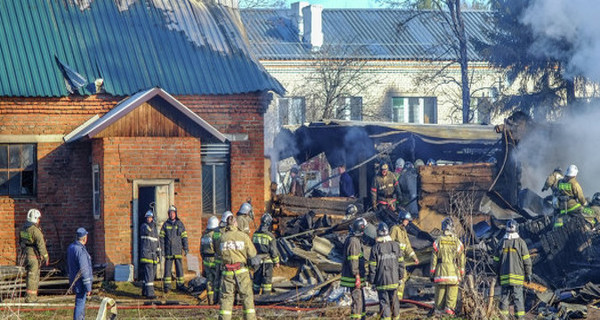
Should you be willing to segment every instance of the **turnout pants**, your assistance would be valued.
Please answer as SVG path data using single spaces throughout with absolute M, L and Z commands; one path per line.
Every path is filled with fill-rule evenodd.
M 366 319 L 366 310 L 364 294 L 363 290 L 360 288 L 351 288 L 351 295 L 352 299 L 351 312 L 350 319 Z
M 207 293 L 208 303 L 211 305 L 216 304 L 218 300 L 219 288 L 220 282 L 219 284 L 220 264 L 214 263 L 214 258 L 205 258 L 204 261 L 204 269 L 203 267 L 204 275 L 207 280 Z
M 398 296 L 397 289 L 392 290 L 378 290 L 379 303 L 381 320 L 399 319 L 400 312 L 400 305 L 399 301 L 396 297 Z
M 404 290 L 405 288 L 405 284 L 408 279 L 408 275 L 406 269 L 404 269 L 404 277 L 401 279 L 400 280 L 399 285 L 397 291 L 397 296 L 399 300 L 403 299 Z
M 506 317 L 509 317 L 509 306 L 512 300 L 513 304 L 514 302 L 515 318 L 522 318 L 525 314 L 523 286 L 515 285 L 517 286 L 502 286 L 500 305 L 499 306 L 501 314 Z
M 36 255 L 32 255 L 28 254 L 26 257 L 26 269 L 27 273 L 26 280 L 26 290 L 27 300 L 34 300 L 37 296 L 39 281 L 40 270 L 39 261 Z
M 165 260 L 164 283 L 164 287 L 165 293 L 171 289 L 172 275 L 171 271 L 173 262 L 175 263 L 176 275 L 177 276 L 176 281 L 177 289 L 183 289 L 184 281 L 184 275 L 182 263 L 182 258 L 166 258 Z
M 444 312 L 451 315 L 455 315 L 455 308 L 457 303 L 458 297 L 458 284 L 436 284 L 435 289 L 435 306 L 437 310 L 444 310 Z
M 272 262 L 263 262 L 254 274 L 254 281 L 253 287 L 255 295 L 256 294 L 260 293 L 260 289 L 262 288 L 262 294 L 270 294 L 272 291 L 272 282 L 273 270 L 274 266 Z
M 143 282 L 142 295 L 148 297 L 155 297 L 154 286 L 154 281 L 156 273 L 157 265 L 153 263 L 142 263 L 141 265 L 143 272 Z
M 232 317 L 232 313 L 236 292 L 238 292 L 243 306 L 244 319 L 249 320 L 256 320 L 256 314 L 254 306 L 254 298 L 252 290 L 252 284 L 248 268 L 243 267 L 234 271 L 223 271 L 221 277 L 222 284 L 221 289 L 221 302 L 219 316 L 219 320 L 230 320 Z

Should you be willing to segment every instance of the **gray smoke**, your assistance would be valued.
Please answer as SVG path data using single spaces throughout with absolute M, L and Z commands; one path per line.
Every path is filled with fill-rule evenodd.
M 600 20 L 598 16 L 600 12 L 600 1 L 596 0 L 533 0 L 530 6 L 522 16 L 522 23 L 531 26 L 536 40 L 531 47 L 531 51 L 541 56 L 546 56 L 567 62 L 565 76 L 571 77 L 582 73 L 594 81 L 600 81 L 600 31 Z M 556 42 L 569 45 L 557 47 Z

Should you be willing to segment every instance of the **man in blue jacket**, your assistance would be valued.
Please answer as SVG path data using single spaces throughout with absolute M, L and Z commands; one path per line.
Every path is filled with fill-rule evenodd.
M 91 295 L 93 277 L 92 270 L 91 258 L 85 247 L 88 233 L 84 228 L 80 227 L 76 232 L 77 239 L 69 245 L 67 252 L 67 260 L 68 266 L 70 287 L 76 295 L 75 306 L 73 318 L 75 320 L 81 320 L 85 318 L 85 305 L 87 296 Z

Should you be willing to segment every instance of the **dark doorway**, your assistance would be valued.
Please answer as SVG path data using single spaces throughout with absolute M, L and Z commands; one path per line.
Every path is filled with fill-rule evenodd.
M 139 187 L 138 200 L 138 217 L 139 225 L 137 226 L 138 230 L 145 221 L 145 214 L 148 210 L 153 208 L 155 203 L 155 186 L 149 186 L 147 187 Z M 138 268 L 138 275 L 137 279 L 141 279 L 142 275 L 141 272 L 141 268 Z M 141 251 L 141 247 L 137 249 Z M 138 253 L 141 254 L 141 252 Z

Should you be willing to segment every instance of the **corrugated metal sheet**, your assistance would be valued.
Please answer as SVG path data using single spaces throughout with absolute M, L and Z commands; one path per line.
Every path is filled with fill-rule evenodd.
M 95 92 L 93 83 L 95 78 L 103 78 L 106 92 L 118 96 L 126 96 L 145 89 L 158 86 L 175 95 L 219 95 L 271 90 L 281 93 L 285 91 L 280 83 L 268 74 L 251 51 L 237 10 L 223 6 L 206 4 L 198 0 L 80 0 L 2 0 L 0 7 L 0 96 L 68 96 L 64 78 L 56 61 L 55 57 L 86 78 L 89 83 L 80 93 L 87 94 Z
M 454 52 L 448 52 L 448 38 L 452 39 L 450 31 L 439 12 L 429 10 L 415 11 L 395 9 L 324 9 L 322 13 L 324 40 L 324 45 L 333 55 L 369 59 L 428 60 L 445 60 L 452 59 L 456 56 Z M 310 59 L 314 57 L 310 49 L 299 40 L 297 29 L 293 22 L 291 10 L 281 9 L 241 9 L 241 16 L 246 27 L 251 45 L 260 59 L 270 60 L 289 59 Z M 490 27 L 491 12 L 483 11 L 464 11 L 466 33 L 470 39 L 485 40 L 485 33 Z M 468 54 L 471 60 L 479 62 L 483 59 L 470 42 Z

